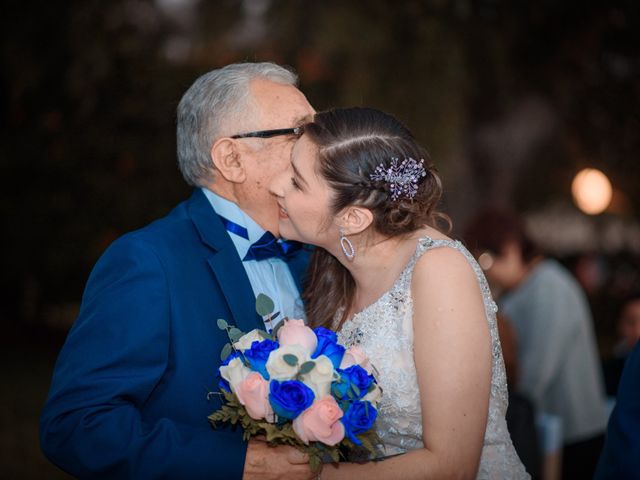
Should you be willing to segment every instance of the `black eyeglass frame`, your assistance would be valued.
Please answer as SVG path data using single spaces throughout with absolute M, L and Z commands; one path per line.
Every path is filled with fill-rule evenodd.
M 296 127 L 292 128 L 276 129 L 268 130 L 256 131 L 239 134 L 229 137 L 233 139 L 250 138 L 269 138 L 277 136 L 290 135 L 294 135 L 298 137 L 302 135 L 303 131 L 303 127 Z

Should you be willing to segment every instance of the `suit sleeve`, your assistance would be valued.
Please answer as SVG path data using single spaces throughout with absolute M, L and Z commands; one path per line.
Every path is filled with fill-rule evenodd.
M 144 419 L 144 404 L 161 381 L 167 368 L 170 345 L 170 299 L 165 272 L 159 259 L 150 246 L 131 235 L 116 241 L 98 262 L 87 284 L 80 313 L 58 358 L 48 399 L 42 412 L 40 437 L 43 451 L 50 460 L 66 471 L 80 478 L 104 479 L 123 478 L 153 479 L 158 478 L 241 478 L 247 445 L 238 441 L 238 435 L 226 430 L 212 430 L 204 421 L 202 427 L 178 423 L 170 418 L 150 421 Z M 186 400 L 183 408 L 189 408 Z

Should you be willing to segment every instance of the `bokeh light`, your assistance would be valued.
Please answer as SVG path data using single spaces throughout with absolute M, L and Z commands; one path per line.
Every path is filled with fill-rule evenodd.
M 610 181 L 604 173 L 599 170 L 592 168 L 585 168 L 578 173 L 574 178 L 571 189 L 574 201 L 580 210 L 589 215 L 596 215 L 601 213 L 607 209 L 611 202 L 612 198 L 613 189 Z

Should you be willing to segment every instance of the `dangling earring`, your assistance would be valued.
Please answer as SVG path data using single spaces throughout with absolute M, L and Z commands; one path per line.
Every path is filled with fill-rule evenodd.
M 339 229 L 340 237 L 339 241 L 344 254 L 349 260 L 353 260 L 355 256 L 355 250 L 351 241 L 347 238 L 343 229 Z

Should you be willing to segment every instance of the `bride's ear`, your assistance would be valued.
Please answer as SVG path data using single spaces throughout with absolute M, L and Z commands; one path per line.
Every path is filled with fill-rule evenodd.
M 220 175 L 228 181 L 234 183 L 243 183 L 246 179 L 245 165 L 242 161 L 241 154 L 238 150 L 236 142 L 233 139 L 224 137 L 215 142 L 211 149 L 210 154 L 212 162 Z
M 343 229 L 347 235 L 352 235 L 360 233 L 369 227 L 373 221 L 373 214 L 369 209 L 358 206 L 350 206 L 345 209 L 339 217 L 339 227 Z

